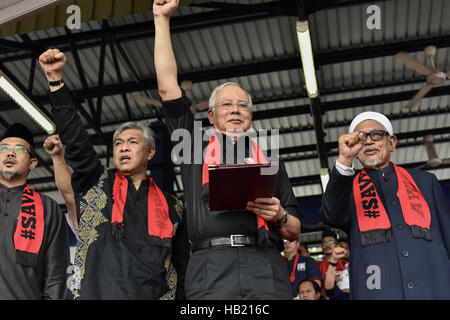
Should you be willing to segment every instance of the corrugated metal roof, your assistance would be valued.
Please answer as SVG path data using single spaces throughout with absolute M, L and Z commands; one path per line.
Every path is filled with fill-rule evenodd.
M 112 17 L 119 17 L 125 15 L 133 14 L 138 15 L 147 12 L 152 9 L 153 1 L 143 0 L 122 0 L 118 1 L 112 0 L 70 0 L 44 10 L 34 15 L 30 16 L 25 12 L 25 17 L 16 22 L 5 25 L 0 30 L 0 37 L 6 37 L 15 34 L 24 34 L 33 31 L 65 26 L 69 17 L 73 12 L 67 13 L 68 6 L 77 5 L 80 9 L 80 22 L 88 22 L 92 20 L 100 20 Z M 180 6 L 188 5 L 194 0 L 180 0 Z M 203 1 L 196 0 L 197 4 Z
M 366 26 L 368 2 L 341 7 L 338 1 L 334 7 L 320 10 L 309 16 L 313 48 L 318 59 L 324 54 L 335 56 L 316 66 L 320 97 L 324 109 L 323 118 L 326 143 L 335 143 L 341 134 L 345 133 L 352 118 L 360 112 L 370 110 L 382 112 L 391 117 L 395 131 L 402 134 L 450 127 L 449 97 L 444 91 L 433 97 L 433 90 L 411 111 L 403 108 L 410 97 L 378 99 L 378 97 L 419 90 L 425 83 L 424 77 L 395 59 L 394 53 L 375 52 L 370 55 L 370 48 L 405 42 L 405 51 L 409 42 L 441 36 L 450 36 L 450 21 L 446 18 L 450 12 L 450 1 L 438 0 L 430 1 L 400 0 L 373 2 L 382 9 L 381 30 L 369 30 Z M 289 58 L 298 56 L 299 52 L 295 30 L 296 17 L 273 14 L 261 19 L 251 18 L 231 23 L 204 21 L 205 27 L 178 29 L 173 34 L 172 39 L 180 75 L 202 73 L 203 80 L 194 83 L 191 92 L 196 103 L 208 99 L 212 89 L 226 80 L 238 81 L 251 93 L 256 104 L 253 125 L 254 130 L 272 128 L 280 129 L 280 148 L 290 148 L 289 152 L 282 154 L 289 176 L 294 179 L 319 175 L 320 165 L 315 148 L 316 138 L 306 96 L 300 61 L 285 68 L 276 66 Z M 110 28 L 148 22 L 148 36 L 120 34 L 114 46 L 123 83 L 153 79 L 155 75 L 153 60 L 152 13 L 148 11 L 108 18 Z M 90 88 L 98 88 L 100 42 L 95 38 L 76 41 L 84 75 Z M 110 134 L 120 123 L 129 120 L 122 95 L 114 92 L 103 97 L 102 130 Z M 420 137 L 399 139 L 399 147 L 392 155 L 392 160 L 401 164 L 414 164 L 428 160 Z M 23 84 L 27 86 L 31 62 L 29 58 L 13 60 L 2 64 Z M 64 71 L 65 82 L 74 91 L 82 93 L 83 89 L 72 53 L 67 49 L 68 64 Z M 269 71 L 263 69 L 237 76 L 224 72 L 213 77 L 207 76 L 221 68 L 246 67 L 255 62 L 265 62 L 273 68 Z M 106 47 L 104 82 L 106 86 L 120 84 L 114 62 L 110 42 Z M 155 112 L 148 106 L 134 101 L 127 93 L 126 98 L 135 119 L 156 120 Z M 436 59 L 437 68 L 443 71 L 450 70 L 450 47 L 448 43 L 436 43 L 438 49 Z M 20 109 L 2 110 L 1 117 L 8 123 L 19 117 L 32 128 L 42 142 L 44 137 Z M 67 35 L 63 27 L 34 31 L 27 34 L 32 41 Z M 297 184 L 293 187 L 297 197 L 320 195 L 322 191 L 318 183 Z M 450 134 L 436 134 L 435 146 L 439 157 L 450 157 Z M 37 67 L 32 94 L 43 100 L 47 93 L 47 85 L 42 72 Z M 185 6 L 178 9 L 174 16 L 179 18 L 218 11 L 212 8 Z M 74 34 L 102 30 L 102 21 L 83 22 L 81 30 L 73 31 Z M 411 56 L 430 67 L 429 62 L 423 52 L 416 45 Z M 351 56 L 341 59 L 342 52 L 366 48 L 366 57 Z M 450 179 L 450 167 L 432 170 L 441 181 Z M 337 148 L 329 150 L 328 163 L 331 168 L 337 156 Z M 139 94 L 157 98 L 157 91 L 153 88 L 148 90 L 137 90 Z M 44 167 L 29 176 L 37 178 L 49 176 Z M 23 52 L 0 52 L 0 59 L 22 54 Z M 222 1 L 226 4 L 242 4 L 255 5 L 253 1 Z M 21 36 L 13 35 L 6 40 L 22 42 Z M 195 114 L 197 119 L 206 119 L 206 111 Z M 271 114 L 257 118 L 257 112 L 271 112 Z M 310 146 L 307 151 L 297 151 L 296 147 Z M 117 42 L 124 49 L 125 57 L 118 51 Z M 98 145 L 98 152 L 106 155 L 106 149 Z M 53 183 L 39 185 L 44 189 L 51 188 Z M 126 59 L 130 61 L 136 74 L 127 66 Z M 82 104 L 85 110 L 90 110 L 85 99 Z M 83 124 L 90 126 L 86 119 L 82 118 Z M 361 102 L 354 102 L 363 98 L 369 98 Z M 42 106 L 49 110 L 48 102 Z M 42 151 L 42 158 L 49 160 Z M 2 100 L 7 98 L 0 92 Z M 349 107 L 350 101 L 356 105 Z M 178 184 L 182 185 L 178 174 Z M 106 163 L 104 156 L 101 161 Z

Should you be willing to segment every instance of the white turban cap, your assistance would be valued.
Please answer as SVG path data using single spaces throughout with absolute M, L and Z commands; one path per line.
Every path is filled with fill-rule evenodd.
M 393 130 L 392 125 L 388 118 L 384 115 L 380 113 L 376 112 L 368 111 L 369 112 L 365 112 L 361 113 L 354 118 L 350 125 L 349 129 L 349 133 L 353 132 L 358 124 L 366 120 L 373 120 L 377 121 L 383 125 L 386 130 L 389 134 L 389 135 L 393 135 Z

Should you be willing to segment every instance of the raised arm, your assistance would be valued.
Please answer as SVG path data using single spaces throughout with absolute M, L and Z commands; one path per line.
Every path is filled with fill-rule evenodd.
M 153 9 L 155 29 L 154 59 L 159 93 L 162 100 L 173 100 L 181 97 L 181 90 L 178 84 L 177 77 L 177 67 L 171 41 L 170 28 L 170 18 L 172 14 L 178 6 L 178 0 L 155 0 L 153 4 Z
M 69 166 L 73 169 L 72 182 L 73 191 L 77 194 L 82 193 L 94 185 L 103 171 L 103 167 L 99 161 L 88 134 L 86 130 L 82 125 L 69 91 L 63 83 L 58 85 L 50 85 L 50 97 L 52 105 L 52 114 L 61 140 L 66 148 L 65 153 L 65 158 Z M 62 79 L 62 71 L 66 61 L 64 54 L 57 49 L 49 49 L 39 56 L 39 61 L 48 81 L 56 81 Z
M 331 265 L 329 265 L 329 267 L 326 272 L 324 284 L 324 286 L 326 290 L 330 290 L 334 288 L 336 280 L 336 267 Z M 340 259 L 344 258 L 346 253 L 347 253 L 345 249 L 340 247 L 336 247 L 333 251 L 332 256 L 330 262 L 337 264 L 339 260 Z
M 78 221 L 76 213 L 76 207 L 74 193 L 72 188 L 71 179 L 72 174 L 71 173 L 64 158 L 63 146 L 60 140 L 58 135 L 52 135 L 47 138 L 44 142 L 43 146 L 52 159 L 55 173 L 55 181 L 58 188 L 66 204 L 68 211 L 69 217 L 74 227 L 78 229 Z
M 330 179 L 321 200 L 321 207 L 319 210 L 321 221 L 326 224 L 343 230 L 349 232 L 351 218 L 351 214 L 349 208 L 353 186 L 354 170 L 352 166 L 354 159 L 362 148 L 365 140 L 364 136 L 357 132 L 352 132 L 339 137 L 338 143 L 339 147 L 339 155 L 334 166 L 331 171 L 330 175 Z

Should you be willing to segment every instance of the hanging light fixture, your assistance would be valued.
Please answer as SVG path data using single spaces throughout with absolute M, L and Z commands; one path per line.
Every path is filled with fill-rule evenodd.
M 314 63 L 308 22 L 307 20 L 302 21 L 296 21 L 296 28 L 301 57 L 302 65 L 305 81 L 307 93 L 310 98 L 314 98 L 318 96 L 318 89 L 316 79 Z
M 0 88 L 4 90 L 6 94 L 24 110 L 37 124 L 49 134 L 53 134 L 56 130 L 55 124 L 35 105 L 33 101 L 22 92 L 4 73 L 0 71 Z

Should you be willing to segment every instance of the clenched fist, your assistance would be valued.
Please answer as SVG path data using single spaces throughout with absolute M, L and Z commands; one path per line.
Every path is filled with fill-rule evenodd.
M 46 76 L 48 81 L 56 81 L 62 79 L 62 70 L 67 60 L 64 54 L 58 49 L 49 49 L 41 54 L 39 58 L 39 62 Z
M 63 145 L 59 138 L 59 135 L 52 135 L 47 138 L 44 142 L 43 146 L 49 155 L 53 157 L 62 155 L 63 149 Z
M 169 18 L 173 13 L 177 7 L 179 2 L 178 0 L 154 0 L 153 5 L 153 13 L 155 17 L 164 17 Z
M 338 141 L 339 147 L 339 155 L 337 161 L 342 164 L 349 167 L 352 165 L 353 160 L 358 154 L 361 150 L 366 140 L 366 138 L 364 134 L 357 132 L 353 132 L 351 133 L 345 134 L 340 137 Z
M 335 247 L 332 254 L 331 261 L 331 262 L 336 263 L 339 259 L 343 259 L 346 255 L 347 253 L 346 249 L 345 249 L 341 247 Z

